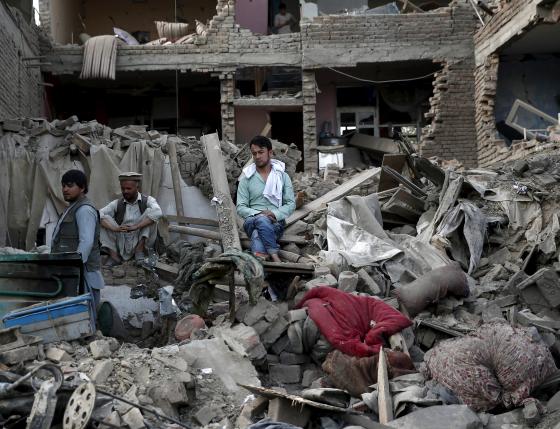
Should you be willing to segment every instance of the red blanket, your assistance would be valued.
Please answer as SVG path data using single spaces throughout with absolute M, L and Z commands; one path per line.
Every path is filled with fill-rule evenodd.
M 332 346 L 348 355 L 360 357 L 369 356 L 378 353 L 380 348 L 383 344 L 383 335 L 390 336 L 411 325 L 411 321 L 389 305 L 380 300 L 369 297 L 357 296 L 329 287 L 316 287 L 307 292 L 300 303 L 298 303 L 297 308 L 307 307 L 309 315 Z

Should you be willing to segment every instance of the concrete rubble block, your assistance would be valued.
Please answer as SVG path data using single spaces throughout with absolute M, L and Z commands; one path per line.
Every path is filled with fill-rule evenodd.
M 280 308 L 276 305 L 270 305 L 264 316 L 265 320 L 269 322 L 273 322 L 280 314 Z
M 331 271 L 330 267 L 326 266 L 316 266 L 314 272 L 314 278 L 316 278 L 329 275 L 330 274 L 332 274 Z
M 101 359 L 110 357 L 112 353 L 111 350 L 110 343 L 105 340 L 95 340 L 97 341 L 92 341 L 89 345 L 90 350 L 92 355 L 95 359 Z
M 224 341 L 230 348 L 244 357 L 248 357 L 252 360 L 260 360 L 266 356 L 266 350 L 260 340 L 259 335 L 254 328 L 243 324 L 238 324 L 230 328 L 220 327 L 213 330 L 213 334 L 218 338 L 222 338 Z
M 149 389 L 148 393 L 155 403 L 166 402 L 176 407 L 186 405 L 189 403 L 189 397 L 185 385 L 181 381 L 173 380 L 167 380 L 163 383 L 159 383 L 155 386 Z
M 269 329 L 272 324 L 272 323 L 265 320 L 266 319 L 261 319 L 251 327 L 256 331 L 259 336 L 261 336 Z
M 268 407 L 269 399 L 267 398 L 258 396 L 252 400 L 248 401 L 244 406 L 237 421 L 237 428 L 243 429 L 247 427 L 252 424 L 254 419 L 256 419 L 260 416 L 266 411 Z
M 478 415 L 483 421 L 485 429 L 489 429 L 524 428 L 526 427 L 524 420 L 523 413 L 521 408 L 519 408 L 508 412 L 496 415 L 482 413 Z M 487 417 L 488 421 L 486 423 L 485 418 Z
M 223 340 L 216 338 L 211 339 L 199 340 L 180 346 L 180 355 L 195 369 L 212 368 L 213 374 L 221 380 L 227 390 L 238 396 L 241 401 L 245 398 L 246 392 L 237 383 L 260 386 L 261 384 L 256 370 L 249 359 L 241 357 L 239 354 L 230 350 Z
M 265 347 L 269 347 L 277 341 L 285 332 L 288 328 L 289 324 L 287 320 L 282 316 L 277 319 L 272 324 L 266 332 L 262 335 L 261 339 Z
M 108 359 L 99 362 L 95 365 L 91 373 L 90 377 L 95 384 L 99 385 L 105 383 L 112 372 L 114 368 L 113 360 Z
M 288 329 L 287 334 L 289 340 L 289 344 L 286 351 L 296 354 L 303 354 L 304 350 L 303 333 L 303 328 L 305 322 L 301 321 L 290 324 Z
M 255 306 L 250 307 L 248 311 L 243 320 L 246 325 L 251 326 L 258 322 L 260 320 L 264 318 L 266 313 L 273 304 L 267 300 L 263 297 L 260 297 Z
M 290 384 L 299 383 L 302 378 L 302 369 L 300 365 L 273 364 L 269 366 L 269 374 L 271 379 L 277 382 L 285 384 Z
M 274 354 L 279 355 L 287 348 L 290 342 L 290 341 L 287 335 L 284 335 L 279 338 L 272 346 L 272 350 Z
M 320 370 L 316 369 L 308 369 L 303 372 L 302 380 L 301 383 L 303 387 L 310 387 L 314 381 L 322 377 L 324 373 Z
M 483 429 L 483 424 L 477 414 L 471 410 L 465 405 L 446 405 L 444 406 L 435 406 L 424 408 L 392 421 L 386 423 L 387 426 L 400 429 L 449 429 L 451 426 L 454 429 Z
M 144 418 L 141 412 L 138 408 L 131 408 L 127 413 L 122 416 L 123 422 L 131 429 L 141 429 L 146 428 L 145 421 L 144 423 Z
M 195 414 L 195 419 L 203 426 L 207 425 L 214 420 L 218 418 L 221 418 L 222 414 L 220 408 L 216 406 L 207 405 L 198 410 Z
M 305 284 L 305 290 L 309 290 L 316 287 L 321 286 L 333 287 L 336 288 L 338 284 L 337 279 L 331 274 L 326 274 L 328 275 L 321 276 L 313 279 L 309 281 Z
M 51 347 L 46 350 L 46 358 L 54 362 L 55 363 L 67 362 L 72 360 L 72 357 L 64 350 L 55 347 Z
M 124 398 L 131 402 L 138 403 L 139 399 L 137 394 L 138 390 L 138 386 L 134 385 L 129 388 L 129 390 L 124 394 Z M 117 412 L 122 416 L 124 415 L 134 407 L 122 401 L 116 401 L 114 407 Z
M 176 369 L 182 372 L 188 371 L 189 365 L 185 360 L 179 353 L 179 348 L 176 346 L 170 346 L 170 348 L 156 349 L 152 349 L 152 357 L 162 363 L 167 367 Z
M 358 274 L 350 271 L 344 271 L 339 274 L 338 279 L 338 288 L 346 292 L 352 292 L 356 291 L 357 286 L 359 278 Z
M 310 360 L 308 355 L 302 354 L 297 354 L 286 352 L 282 352 L 279 357 L 280 363 L 287 365 L 299 365 L 307 363 L 309 363 Z
M 114 426 L 117 427 L 122 427 L 123 423 L 120 414 L 116 411 L 114 411 L 102 421 L 106 423 L 108 427 Z
M 373 295 L 381 295 L 383 292 L 383 290 L 375 281 L 366 271 L 367 270 L 363 269 L 358 270 L 357 274 L 364 285 L 366 289 L 361 289 L 369 291 Z
M 516 288 L 520 296 L 528 305 L 531 310 L 538 313 L 545 308 L 558 308 L 560 305 L 560 282 L 557 273 L 552 269 L 546 268 L 542 268 L 534 274 L 517 285 Z
M 300 309 L 292 310 L 287 313 L 287 317 L 288 321 L 290 324 L 301 320 L 305 320 L 307 317 L 307 310 L 306 308 L 302 308 Z
M 0 363 L 8 365 L 13 365 L 19 363 L 33 360 L 37 358 L 39 351 L 39 347 L 36 345 L 27 345 L 29 346 L 19 347 L 11 350 L 5 351 L 0 354 Z
M 274 398 L 269 401 L 268 416 L 273 422 L 282 422 L 303 428 L 307 425 L 311 414 L 310 408 L 304 405 L 298 404 L 293 404 L 292 401 L 285 398 Z
M 551 397 L 547 403 L 546 406 L 549 412 L 552 412 L 560 410 L 560 391 L 559 391 Z

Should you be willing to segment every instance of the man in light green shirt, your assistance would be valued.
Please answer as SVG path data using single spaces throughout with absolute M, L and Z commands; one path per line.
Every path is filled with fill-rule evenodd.
M 295 199 L 291 181 L 285 170 L 284 162 L 272 159 L 272 144 L 268 138 L 259 135 L 251 140 L 250 147 L 254 163 L 243 169 L 243 174 L 238 187 L 237 196 L 237 212 L 244 220 L 244 228 L 251 241 L 251 250 L 256 257 L 263 259 L 269 257 L 276 262 L 281 262 L 278 253 L 279 247 L 278 242 L 284 231 L 285 219 L 291 215 L 295 209 Z

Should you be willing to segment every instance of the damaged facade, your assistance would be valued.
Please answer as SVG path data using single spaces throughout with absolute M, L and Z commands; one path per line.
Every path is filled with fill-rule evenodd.
M 281 1 L 237 0 L 163 2 L 148 0 L 81 1 L 39 0 L 40 28 L 29 24 L 34 13 L 30 1 L 0 1 L 2 50 L 0 113 L 0 423 L 3 427 L 52 428 L 356 429 L 363 428 L 437 429 L 560 428 L 560 150 L 557 65 L 560 0 L 408 0 L 286 1 L 291 31 L 282 31 Z M 89 211 L 91 237 L 84 233 L 84 209 Z

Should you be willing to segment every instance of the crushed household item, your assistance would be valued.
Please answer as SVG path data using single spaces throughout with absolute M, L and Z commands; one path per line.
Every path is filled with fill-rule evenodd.
M 523 405 L 523 401 L 530 397 L 531 392 L 549 377 L 557 371 L 552 355 L 535 330 L 524 328 L 515 328 L 504 322 L 492 322 L 481 326 L 478 330 L 466 336 L 442 342 L 426 353 L 425 359 L 427 375 L 453 391 L 461 401 L 476 411 L 488 411 L 501 404 L 507 408 Z

